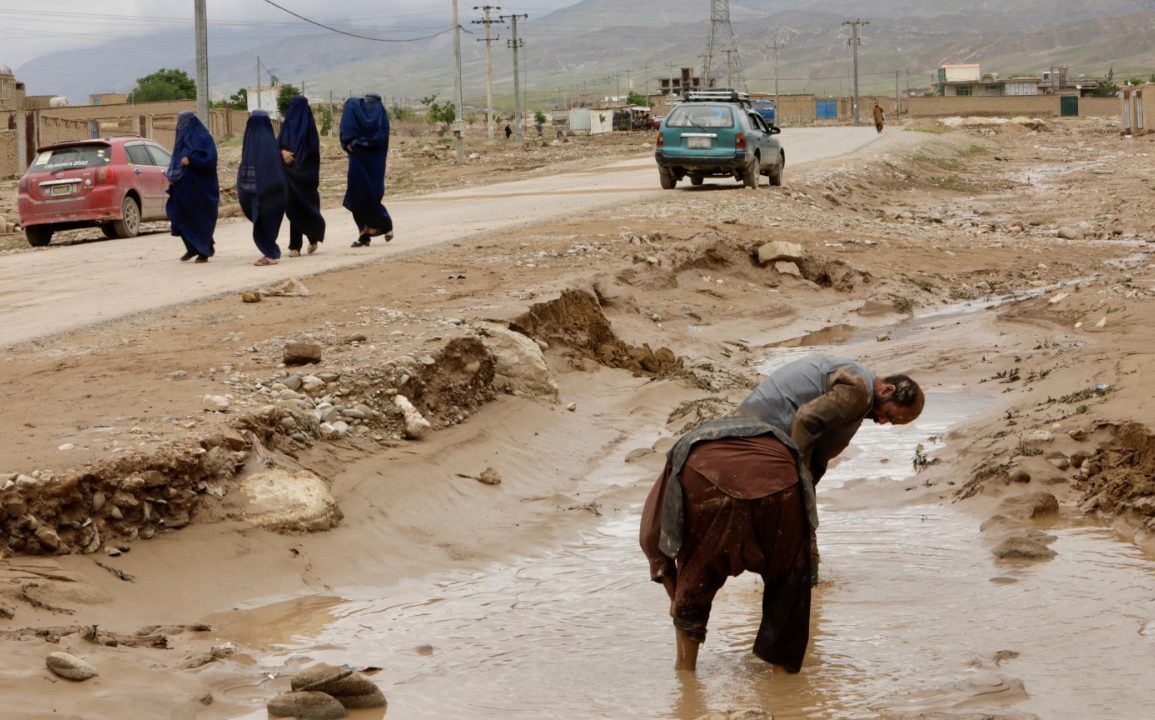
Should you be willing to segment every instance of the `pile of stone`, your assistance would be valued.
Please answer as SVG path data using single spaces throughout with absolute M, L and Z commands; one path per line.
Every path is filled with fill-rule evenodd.
M 347 667 L 335 667 L 321 663 L 309 667 L 295 675 L 291 681 L 291 691 L 277 695 L 267 705 L 268 714 L 275 716 L 299 718 L 303 720 L 336 720 L 346 717 L 348 709 L 382 708 L 387 705 L 386 698 L 378 686 L 362 673 Z

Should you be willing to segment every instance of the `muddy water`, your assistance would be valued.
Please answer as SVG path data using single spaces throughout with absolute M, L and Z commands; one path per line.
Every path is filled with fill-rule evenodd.
M 243 640 L 268 650 L 259 662 L 272 673 L 294 656 L 383 667 L 377 678 L 389 699 L 389 718 L 696 718 L 706 712 L 745 707 L 769 708 L 779 720 L 795 718 L 876 718 L 895 712 L 958 712 L 979 707 L 999 718 L 1138 720 L 1151 717 L 1155 703 L 1155 561 L 1095 527 L 1050 527 L 1058 557 L 1045 563 L 1017 564 L 996 561 L 978 534 L 979 520 L 947 506 L 879 502 L 875 496 L 920 483 L 910 464 L 920 441 L 932 455 L 936 445 L 928 441 L 976 411 L 982 400 L 933 394 L 919 423 L 902 428 L 864 427 L 856 439 L 854 455 L 831 470 L 820 487 L 822 584 L 816 592 L 810 653 L 802 674 L 777 674 L 750 654 L 760 603 L 760 581 L 748 575 L 729 581 L 716 603 L 696 676 L 673 671 L 673 633 L 662 588 L 650 582 L 636 540 L 638 512 L 650 479 L 613 457 L 590 482 L 631 487 L 618 504 L 624 509 L 562 545 L 497 565 L 410 581 L 386 588 L 345 588 L 334 598 L 304 598 L 254 612 L 255 629 Z M 261 619 L 294 616 L 293 628 Z

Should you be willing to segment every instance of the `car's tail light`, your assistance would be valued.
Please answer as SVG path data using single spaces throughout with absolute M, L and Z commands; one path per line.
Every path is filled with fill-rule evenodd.
M 662 132 L 658 132 L 655 143 L 658 148 L 664 146 L 664 140 Z
M 741 149 L 746 147 L 746 139 L 744 133 L 737 133 L 735 136 L 735 147 Z
M 109 167 L 103 167 L 97 169 L 95 177 L 95 184 L 115 184 L 116 180 L 114 170 Z

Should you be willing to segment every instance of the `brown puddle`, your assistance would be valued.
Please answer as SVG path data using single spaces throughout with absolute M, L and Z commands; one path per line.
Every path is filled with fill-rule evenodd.
M 652 478 L 616 457 L 607 460 L 589 482 L 626 487 L 629 508 L 561 545 L 498 565 L 410 580 L 385 587 L 336 590 L 345 600 L 320 597 L 238 614 L 239 623 L 259 616 L 270 632 L 247 635 L 252 643 L 270 649 L 258 662 L 273 673 L 294 658 L 383 667 L 376 677 L 389 700 L 389 718 L 510 718 L 696 718 L 707 712 L 750 707 L 771 710 L 777 720 L 812 718 L 868 718 L 959 717 L 1141 720 L 1155 708 L 1155 561 L 1100 527 L 1050 527 L 1058 557 L 1044 563 L 1016 564 L 996 560 L 979 534 L 977 519 L 944 505 L 907 505 L 878 500 L 918 481 L 908 477 L 916 443 L 937 449 L 929 440 L 976 412 L 985 401 L 939 393 L 915 426 L 866 426 L 855 439 L 856 453 L 829 472 L 820 487 L 822 584 L 815 594 L 810 651 L 802 674 L 777 674 L 750 653 L 760 606 L 760 580 L 749 575 L 730 580 L 718 597 L 696 676 L 673 671 L 674 643 L 662 587 L 650 582 L 636 539 L 639 507 Z M 311 630 L 283 629 L 279 620 L 305 616 Z

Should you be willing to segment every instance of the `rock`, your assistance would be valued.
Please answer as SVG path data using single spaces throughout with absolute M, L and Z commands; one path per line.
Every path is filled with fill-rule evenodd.
M 575 412 L 577 408 L 577 406 L 576 402 L 569 402 L 571 403 L 567 404 L 566 409 L 571 412 Z
M 1023 484 L 1028 483 L 1032 480 L 1030 473 L 1021 468 L 1016 468 L 1011 470 L 1008 476 L 1008 481 L 1011 483 L 1019 483 Z
M 229 408 L 231 401 L 227 396 L 217 395 L 205 395 L 202 399 L 202 408 L 207 412 L 226 412 Z
M 757 253 L 759 263 L 764 266 L 772 262 L 781 261 L 791 261 L 796 262 L 804 259 L 804 250 L 801 244 L 780 240 L 766 243 L 758 248 Z
M 405 396 L 399 394 L 394 397 L 394 404 L 403 412 L 405 427 L 405 434 L 407 438 L 416 440 L 424 437 L 432 430 L 432 426 L 411 403 Z
M 1025 518 L 1034 518 L 1057 514 L 1059 509 L 1058 501 L 1051 493 L 1041 491 L 1005 498 L 995 510 L 1010 517 Z
M 287 365 L 291 366 L 317 363 L 321 361 L 322 357 L 322 349 L 320 345 L 314 343 L 298 342 L 289 342 L 283 348 L 283 362 Z
M 346 717 L 347 713 L 343 705 L 335 698 L 323 692 L 310 691 L 282 693 L 270 700 L 267 706 L 267 710 L 270 715 L 297 718 L 301 720 L 338 720 Z
M 880 334 L 876 338 L 876 342 L 885 342 L 891 340 L 891 335 L 888 331 Z
M 654 449 L 648 448 L 637 448 L 628 453 L 625 459 L 625 463 L 632 463 L 636 462 L 642 458 L 655 453 Z
M 345 341 L 347 344 L 362 343 L 366 342 L 368 338 L 365 334 L 361 333 L 354 333 L 346 337 Z
M 291 374 L 284 378 L 281 382 L 288 390 L 296 392 L 302 388 L 302 379 L 299 375 Z
M 257 303 L 261 302 L 262 298 L 261 294 L 258 292 L 254 292 L 250 291 L 242 293 L 241 298 L 244 303 Z
M 1066 470 L 1071 466 L 1068 458 L 1060 453 L 1055 453 L 1047 457 L 1047 461 L 1058 469 L 1061 470 Z
M 46 657 L 46 666 L 51 672 L 60 677 L 78 682 L 89 679 L 98 675 L 97 671 L 86 661 L 73 655 L 63 652 L 53 652 Z
M 1058 233 L 1058 237 L 1065 239 L 1079 239 L 1083 237 L 1083 232 L 1076 228 L 1064 227 L 1059 229 Z
M 491 467 L 486 467 L 486 468 L 477 479 L 484 484 L 491 485 L 498 485 L 502 481 L 500 473 Z
M 779 274 L 790 275 L 796 277 L 802 277 L 801 271 L 795 263 L 791 261 L 778 261 L 773 264 L 775 269 Z
M 541 348 L 529 337 L 496 323 L 476 322 L 471 325 L 477 331 L 482 343 L 494 359 L 494 384 L 512 395 L 530 397 L 556 397 L 558 390 L 556 380 L 546 361 Z
M 1050 431 L 1044 430 L 1035 430 L 1026 434 L 1024 438 L 1024 442 L 1031 443 L 1043 443 L 1052 442 L 1055 436 Z
M 1068 457 L 1071 466 L 1075 468 L 1081 468 L 1084 463 L 1091 455 L 1085 450 L 1077 450 Z
M 773 712 L 763 709 L 747 708 L 722 711 L 712 712 L 699 716 L 696 720 L 774 720 Z
M 362 673 L 356 672 L 346 675 L 347 670 L 320 663 L 305 669 L 292 678 L 291 686 L 294 691 L 313 691 L 322 692 L 335 698 L 346 708 L 355 709 L 382 707 L 386 706 L 386 698 L 380 689 Z
M 387 701 L 382 691 L 375 686 L 372 692 L 355 695 L 342 695 L 334 696 L 346 709 L 361 709 L 370 708 L 387 707 Z
M 325 382 L 316 376 L 309 375 L 302 378 L 300 389 L 309 394 L 316 393 L 325 387 Z
M 280 469 L 272 469 L 248 475 L 240 481 L 240 490 L 246 499 L 243 509 L 244 518 L 257 527 L 278 533 L 291 534 L 325 531 L 337 526 L 342 518 L 342 514 L 327 486 L 322 479 L 307 471 L 288 472 Z
M 1005 539 L 991 551 L 997 558 L 1006 559 L 1044 560 L 1054 558 L 1058 554 L 1040 542 L 1023 536 L 1013 536 Z

